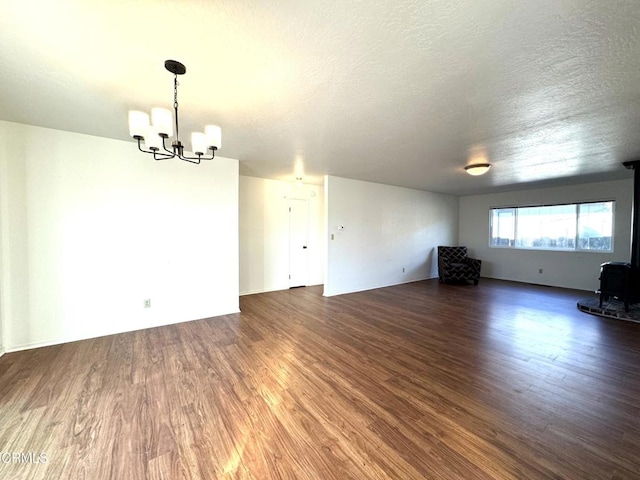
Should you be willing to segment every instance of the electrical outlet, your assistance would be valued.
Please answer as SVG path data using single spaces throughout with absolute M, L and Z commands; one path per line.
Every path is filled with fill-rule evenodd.
M 538 272 L 539 274 L 543 274 L 543 269 L 541 268 L 539 268 Z
M 402 273 L 405 273 L 405 267 L 402 268 Z
M 149 299 L 145 299 L 144 302 L 144 308 L 150 308 L 151 304 L 151 300 Z

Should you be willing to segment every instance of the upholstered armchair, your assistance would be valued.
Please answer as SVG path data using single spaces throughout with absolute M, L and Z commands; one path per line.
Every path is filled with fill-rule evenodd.
M 469 258 L 467 254 L 467 247 L 463 246 L 457 246 L 453 247 L 447 246 L 438 246 L 438 273 L 440 282 L 455 281 L 473 281 L 476 286 L 478 284 L 481 270 L 481 260 L 477 259 Z

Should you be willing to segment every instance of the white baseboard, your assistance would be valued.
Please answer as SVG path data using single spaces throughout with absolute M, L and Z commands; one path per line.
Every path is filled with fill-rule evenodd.
M 164 322 L 159 322 L 152 325 L 138 325 L 124 330 L 100 332 L 94 335 L 63 338 L 48 341 L 38 342 L 34 342 L 13 346 L 7 349 L 5 353 L 9 353 L 69 343 L 98 338 L 108 336 L 155 328 L 172 325 L 189 322 L 203 320 L 239 313 L 241 312 L 237 307 L 233 307 L 231 311 L 201 318 L 179 320 L 175 320 Z
M 352 293 L 356 293 L 383 288 L 401 285 L 439 278 L 436 276 L 421 278 L 415 278 L 403 281 L 392 283 L 376 285 L 377 286 L 370 286 L 352 290 L 333 292 L 327 293 L 323 291 L 323 296 L 328 297 L 336 296 L 341 295 Z
M 287 288 L 278 288 L 274 289 L 262 290 L 258 289 L 241 292 L 240 291 L 239 296 L 244 296 L 258 294 L 262 293 L 266 293 L 285 290 Z
M 93 338 L 98 338 L 101 336 L 107 336 L 105 335 L 97 335 L 94 337 L 80 338 L 64 340 L 57 340 L 42 342 L 36 342 L 25 344 L 15 346 L 7 349 L 6 353 L 11 353 L 39 348 L 47 347 L 56 345 L 60 345 L 65 343 L 69 343 Z
M 284 288 L 280 288 L 261 290 L 259 289 L 240 292 L 239 295 L 241 296 L 252 295 L 256 294 L 273 292 L 280 291 L 288 290 L 290 288 L 288 287 L 282 287 Z M 308 287 L 316 286 L 320 286 L 323 284 L 321 283 L 318 284 L 306 285 Z

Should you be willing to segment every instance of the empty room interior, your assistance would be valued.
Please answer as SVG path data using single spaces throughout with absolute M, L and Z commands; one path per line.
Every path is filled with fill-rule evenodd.
M 234 2 L 210 1 L 24 0 L 4 3 L 0 20 L 0 452 L 0 479 L 633 479 L 640 470 L 640 5 L 631 1 L 544 0 L 540 2 L 412 0 Z

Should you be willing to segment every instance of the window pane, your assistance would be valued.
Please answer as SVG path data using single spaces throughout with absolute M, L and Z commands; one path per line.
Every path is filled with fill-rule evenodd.
M 599 203 L 579 204 L 578 229 L 578 248 L 584 250 L 589 250 L 612 251 L 613 215 L 613 202 L 597 202 Z
M 491 209 L 491 246 L 502 247 L 513 247 L 515 242 L 515 208 L 508 208 L 506 209 Z
M 509 247 L 533 249 L 600 251 L 613 252 L 613 229 L 615 201 L 530 207 L 516 207 L 491 209 L 491 229 L 490 247 Z
M 561 249 L 575 249 L 576 227 L 576 205 L 560 205 L 556 206 L 517 208 L 517 239 L 516 246 L 520 248 Z

